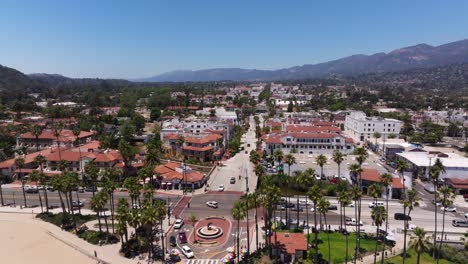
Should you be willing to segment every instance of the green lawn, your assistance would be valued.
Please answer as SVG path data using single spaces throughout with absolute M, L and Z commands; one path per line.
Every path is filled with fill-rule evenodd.
M 406 260 L 406 264 L 416 264 L 417 258 L 417 253 L 412 249 L 410 249 L 407 254 L 408 254 Z M 423 264 L 436 263 L 428 253 L 422 253 L 420 259 L 420 264 Z M 402 263 L 402 258 L 399 254 L 398 256 L 392 257 L 385 261 L 385 263 L 390 264 L 397 264 Z M 448 264 L 453 263 L 444 259 L 440 259 L 438 264 Z
M 333 263 L 344 263 L 346 255 L 346 236 L 342 235 L 343 234 L 332 232 L 334 233 L 330 233 L 331 261 Z M 322 256 L 326 261 L 328 258 L 328 242 L 326 233 L 319 233 L 318 238 L 319 247 L 319 251 L 322 255 Z M 372 254 L 375 249 L 375 240 L 371 238 L 367 238 L 361 237 L 361 248 L 365 250 L 364 255 Z M 351 256 L 354 255 L 355 241 L 356 237 L 356 233 L 350 233 L 348 236 L 348 260 L 351 260 Z M 310 244 L 314 244 L 314 234 L 310 234 Z M 381 248 L 379 245 L 378 249 L 380 252 Z M 313 252 L 313 249 L 308 250 Z

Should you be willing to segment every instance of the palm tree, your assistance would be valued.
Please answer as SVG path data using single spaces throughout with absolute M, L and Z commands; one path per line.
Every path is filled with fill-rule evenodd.
M 29 180 L 35 182 L 36 182 L 36 188 L 40 188 L 38 187 L 42 184 L 39 182 L 42 177 L 41 178 L 41 173 L 36 170 L 34 170 L 29 174 L 28 179 Z M 43 205 L 41 196 L 39 190 L 38 192 L 38 196 L 41 208 L 41 212 L 43 213 Z
M 427 243 L 426 232 L 423 228 L 419 227 L 416 227 L 413 231 L 413 233 L 411 245 L 413 247 L 417 254 L 417 259 L 416 264 L 420 264 L 420 257 L 423 252 L 428 249 Z
M 340 168 L 342 161 L 343 163 L 344 158 L 343 154 L 341 154 L 343 153 L 337 150 L 335 150 L 333 154 L 333 156 L 332 158 L 334 162 L 338 165 L 338 177 L 341 177 L 341 173 Z
M 387 213 L 384 207 L 378 206 L 374 206 L 372 209 L 371 213 L 371 217 L 373 220 L 376 226 L 376 240 L 374 256 L 374 264 L 377 262 L 377 249 L 379 232 L 379 228 L 385 220 L 386 218 L 387 220 Z
M 48 178 L 43 172 L 43 165 L 46 161 L 45 157 L 43 155 L 39 154 L 34 158 L 34 162 L 38 164 L 40 169 L 41 176 L 39 177 L 39 181 L 44 188 L 43 189 L 46 207 L 46 212 L 50 211 L 49 210 L 49 207 L 47 191 L 45 187 L 46 184 L 48 180 Z
M 405 194 L 405 198 L 402 202 L 404 209 L 404 214 L 406 214 L 406 209 L 408 209 L 408 214 L 406 215 L 410 216 L 411 212 L 414 208 L 415 207 L 419 206 L 419 202 L 417 201 L 421 200 L 418 198 L 417 191 L 413 189 L 414 190 L 410 190 Z M 407 235 L 408 221 L 408 217 L 405 217 L 404 224 L 404 238 L 403 259 L 403 264 L 404 264 L 406 260 L 407 244 L 406 246 Z
M 193 214 L 191 214 L 188 219 L 188 221 L 192 224 L 194 232 L 193 231 L 194 235 L 194 243 L 196 243 L 197 239 L 196 234 L 197 232 L 195 230 L 196 223 L 198 222 L 198 218 L 197 215 Z
M 81 151 L 80 147 L 81 143 L 79 137 L 81 131 L 79 127 L 75 127 L 77 128 L 73 129 L 73 135 L 76 137 L 75 142 L 77 143 L 79 155 L 79 160 L 80 158 L 79 165 L 79 171 L 81 175 L 83 173 L 83 169 L 81 165 Z
M 281 149 L 276 149 L 273 154 L 274 158 L 277 162 L 281 164 L 282 161 L 284 157 L 284 155 Z
M 245 218 L 245 213 L 244 206 L 241 201 L 236 201 L 234 204 L 232 209 L 231 210 L 231 214 L 233 218 L 233 219 L 237 221 L 237 236 L 236 234 L 237 242 L 236 240 L 237 248 L 237 255 L 239 259 L 239 255 L 240 249 L 239 250 L 240 236 L 240 231 L 239 233 L 240 227 L 240 221 Z
M 389 173 L 385 173 L 381 175 L 381 184 L 385 187 L 386 195 L 386 210 L 388 213 L 388 205 L 390 193 L 389 188 L 391 186 L 393 179 L 392 175 L 388 174 Z M 382 249 L 382 253 L 381 264 L 385 263 L 384 262 L 385 255 L 384 254 L 385 250 L 385 246 L 383 246 Z M 386 225 L 385 226 L 385 233 L 389 232 L 388 231 L 388 214 L 387 212 L 387 217 L 385 221 Z
M 102 232 L 101 217 L 101 213 L 103 210 L 107 201 L 106 200 L 102 192 L 98 192 L 97 195 L 93 196 L 90 200 L 90 207 L 94 212 L 95 210 L 98 219 L 99 231 L 101 234 Z
M 368 188 L 368 195 L 370 195 L 373 199 L 374 197 L 374 203 L 377 204 L 378 199 L 381 193 L 381 186 L 375 183 L 372 183 Z
M 56 138 L 58 149 L 59 156 L 59 160 L 63 160 L 61 158 L 61 154 L 60 143 L 59 138 L 63 129 L 63 124 L 59 122 L 60 123 L 55 123 L 53 129 L 53 133 Z
M 272 233 L 272 223 L 271 221 L 273 213 L 273 209 L 277 206 L 281 196 L 281 193 L 279 187 L 273 184 L 271 176 L 263 177 L 260 188 L 262 194 L 261 199 L 261 203 L 264 208 L 264 224 L 267 232 L 271 235 Z M 266 242 L 269 248 L 269 255 L 272 259 L 272 250 L 271 241 L 267 238 Z M 276 242 L 276 230 L 275 233 L 275 245 L 277 245 Z
M 23 158 L 19 157 L 17 158 L 16 158 L 14 162 L 15 162 L 15 166 L 18 167 L 19 172 L 17 176 L 18 180 L 22 172 L 22 167 L 24 166 L 25 162 L 25 161 Z M 26 177 L 21 177 L 22 189 L 24 201 L 24 207 L 27 207 L 27 203 L 26 198 L 25 191 L 24 187 L 26 182 Z
M 318 240 L 317 219 L 317 208 L 319 200 L 323 197 L 323 195 L 322 190 L 318 184 L 314 184 L 314 185 L 310 187 L 307 194 L 308 194 L 309 199 L 313 202 L 314 206 L 314 238 L 315 258 L 315 263 L 318 263 Z
M 50 183 L 53 189 L 57 190 L 60 201 L 61 206 L 62 210 L 62 212 L 65 216 L 66 212 L 65 203 L 64 203 L 62 195 L 62 188 L 63 190 L 62 177 L 59 175 L 55 175 L 50 179 Z
M 448 186 L 444 186 L 439 189 L 439 193 L 441 200 L 441 205 L 444 209 L 443 212 L 442 225 L 442 229 L 440 242 L 438 251 L 441 252 L 442 243 L 444 235 L 445 227 L 445 218 L 446 212 L 445 208 L 449 206 L 454 202 L 452 201 L 456 198 L 452 191 Z M 437 263 L 439 263 L 439 261 L 440 257 L 438 255 L 437 259 Z
M 355 207 L 354 205 L 355 210 L 355 214 L 356 224 L 358 228 L 356 229 L 358 230 L 356 236 L 356 244 L 354 258 L 354 262 L 355 264 L 357 259 L 360 252 L 360 250 L 358 242 L 360 239 L 360 228 L 359 230 L 360 225 L 360 221 L 358 217 L 358 203 L 359 201 L 362 197 L 362 192 L 357 186 L 353 186 L 350 190 L 350 194 L 351 198 L 355 203 Z
M 260 195 L 257 190 L 255 192 L 248 194 L 248 199 L 250 200 L 250 204 L 253 205 L 253 206 L 255 210 L 255 221 L 256 239 L 256 250 L 258 250 L 259 239 L 258 234 L 258 209 L 260 201 Z M 250 250 L 249 253 L 250 255 Z
M 437 225 L 437 216 L 438 212 L 437 207 L 437 195 L 438 191 L 437 191 L 439 179 L 440 175 L 444 172 L 445 172 L 445 169 L 440 159 L 438 158 L 437 158 L 433 166 L 429 168 L 429 177 L 433 184 L 434 190 L 434 234 L 433 243 L 434 247 L 433 254 L 433 259 L 436 259 L 436 256 L 438 256 L 438 253 L 436 249 Z
M 84 169 L 86 174 L 90 179 L 92 184 L 92 194 L 94 197 L 95 193 L 96 187 L 96 182 L 98 178 L 99 174 L 99 170 L 97 167 L 96 163 L 94 161 L 90 161 L 88 162 L 87 162 Z
M 140 226 L 141 222 L 141 218 L 140 209 L 136 208 L 133 207 L 129 216 L 129 218 L 128 222 L 131 227 L 135 229 L 135 237 L 138 241 L 138 234 L 137 230 Z
M 121 235 L 122 247 L 124 243 L 123 237 L 125 237 L 125 242 L 128 242 L 128 232 L 127 225 L 129 221 L 130 215 L 129 206 L 128 202 L 126 198 L 119 198 L 116 213 L 116 218 L 118 222 L 118 224 L 117 233 Z
M 153 227 L 157 225 L 159 220 L 158 217 L 158 212 L 155 207 L 152 206 L 152 201 L 149 199 L 145 199 L 144 205 L 141 211 L 141 222 L 145 227 L 146 232 L 146 236 L 149 242 L 148 245 L 148 257 L 151 258 L 153 251 L 153 237 L 152 233 Z
M 248 193 L 241 196 L 241 199 L 240 199 L 244 207 L 245 211 L 246 218 L 247 224 L 247 245 L 248 251 L 250 254 L 250 234 L 249 215 L 249 209 L 251 209 L 253 205 L 252 204 L 250 199 Z
M 288 166 L 288 175 L 290 178 L 291 174 L 290 174 L 291 172 L 291 166 L 295 164 L 296 164 L 296 160 L 294 156 L 291 154 L 287 154 L 284 159 L 285 162 Z
M 5 182 L 6 180 L 6 176 L 2 175 L 0 175 L 0 196 L 1 206 L 2 206 L 6 205 L 4 203 L 3 193 L 2 186 Z
M 408 170 L 409 167 L 408 167 L 407 163 L 399 159 L 396 162 L 396 169 L 400 175 L 401 179 L 402 177 L 403 185 L 403 192 L 406 192 L 406 188 L 405 183 L 404 172 Z
M 318 208 L 319 212 L 323 215 L 325 223 L 327 236 L 328 244 L 328 263 L 331 263 L 331 255 L 330 251 L 331 251 L 330 243 L 330 239 L 329 235 L 330 231 L 328 227 L 327 222 L 326 214 L 330 205 L 330 202 L 324 198 L 322 196 L 318 202 Z
M 342 209 L 343 214 L 341 218 L 340 216 L 340 230 L 341 232 L 342 228 L 343 219 L 346 219 L 346 215 L 345 208 L 349 205 L 351 204 L 350 194 L 348 191 L 344 191 L 339 194 L 338 201 L 340 204 L 340 206 Z M 346 239 L 346 250 L 345 263 L 347 263 L 348 259 L 348 240 L 347 227 L 345 222 L 344 224 L 345 233 Z
M 321 170 L 321 176 L 323 176 L 323 167 L 327 162 L 327 157 L 322 154 L 320 154 L 320 155 L 316 157 L 316 161 L 319 166 L 320 166 Z
M 34 125 L 31 129 L 31 132 L 34 137 L 35 137 L 36 141 L 36 151 L 39 151 L 39 137 L 42 133 L 43 131 L 43 127 L 38 125 Z

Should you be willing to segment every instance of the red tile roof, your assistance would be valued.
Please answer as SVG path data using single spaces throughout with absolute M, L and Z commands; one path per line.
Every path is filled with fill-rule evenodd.
M 336 134 L 324 133 L 290 133 L 287 135 L 289 135 L 295 138 L 309 138 L 324 139 L 328 139 L 336 137 Z
M 75 137 L 72 130 L 62 130 L 58 139 L 61 142 L 71 142 L 76 140 L 76 135 Z M 52 131 L 53 130 L 43 130 L 41 134 L 38 138 L 41 139 L 45 139 L 56 140 L 56 138 Z M 36 139 L 36 138 L 31 132 L 27 132 L 20 135 L 20 138 L 27 139 Z M 91 136 L 95 133 L 93 132 L 81 131 L 78 137 L 83 138 Z
M 282 144 L 281 137 L 280 135 L 270 135 L 266 137 L 265 142 L 265 143 L 270 144 Z
M 276 237 L 277 241 L 277 242 L 282 248 L 282 250 L 289 254 L 295 254 L 297 250 L 298 251 L 306 251 L 307 249 L 307 242 L 303 233 L 293 233 L 277 232 L 275 236 L 275 235 L 270 236 L 271 242 L 273 245 L 275 242 L 275 237 Z
M 185 140 L 186 143 L 199 144 L 205 144 L 210 143 L 222 138 L 223 137 L 217 134 L 210 134 L 204 137 L 186 137 Z
M 363 180 L 375 182 L 380 182 L 381 178 L 381 177 L 379 173 L 376 169 L 363 169 L 361 175 L 361 179 Z
M 179 136 L 180 135 L 178 135 L 174 133 L 168 133 L 170 134 L 165 134 L 163 137 L 164 140 L 177 140 Z
M 180 167 L 180 165 L 176 163 L 172 162 L 168 162 L 168 163 L 161 165 L 155 167 L 154 172 L 160 174 L 163 178 L 163 182 L 170 182 L 175 179 L 184 180 L 183 178 L 183 174 L 177 171 L 176 172 L 176 168 Z M 199 172 L 195 171 L 191 171 L 190 173 L 186 173 L 185 175 L 186 179 L 185 180 L 190 183 L 191 182 L 198 182 L 202 180 L 204 176 L 204 175 Z

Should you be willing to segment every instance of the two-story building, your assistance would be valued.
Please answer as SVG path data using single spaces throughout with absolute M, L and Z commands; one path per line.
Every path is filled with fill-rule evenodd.
M 30 132 L 24 133 L 17 137 L 17 148 L 24 148 L 22 147 L 31 148 L 36 148 L 36 144 L 39 149 L 43 149 L 51 147 L 55 147 L 60 145 L 60 147 L 72 147 L 74 142 L 78 139 L 79 144 L 83 144 L 91 141 L 95 133 L 94 132 L 80 131 L 80 134 L 77 136 L 74 135 L 72 130 L 64 130 L 60 131 L 60 134 L 57 138 L 52 130 L 46 129 L 48 130 L 43 130 L 41 134 L 37 137 Z

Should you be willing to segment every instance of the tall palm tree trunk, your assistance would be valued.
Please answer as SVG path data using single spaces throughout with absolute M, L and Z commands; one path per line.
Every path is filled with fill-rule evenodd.
M 107 218 L 107 217 L 104 213 L 104 216 L 103 216 L 106 228 L 106 241 L 108 244 L 109 240 L 109 228 Z
M 41 195 L 39 190 L 38 192 L 38 196 L 41 209 L 41 213 L 43 213 L 43 205 Z
M 402 263 L 405 264 L 406 260 L 407 250 L 406 239 L 407 241 L 407 230 L 408 222 L 407 217 L 405 217 L 404 224 L 404 242 Z M 404 215 L 406 215 L 406 207 L 404 207 Z
M 236 255 L 238 259 L 239 262 L 240 260 L 240 245 L 239 247 L 240 239 L 240 217 L 237 221 L 237 227 L 236 244 L 237 244 L 236 247 L 237 253 Z
M 62 209 L 63 214 L 65 215 L 66 213 L 65 202 L 64 204 L 63 198 L 61 194 L 61 191 L 58 191 L 58 193 Z
M 317 221 L 317 215 L 316 210 L 317 212 L 316 203 L 314 203 L 314 237 L 315 256 L 315 263 L 318 263 L 318 238 Z
M 78 207 L 79 214 L 81 215 L 81 210 L 80 201 L 78 193 L 80 191 L 76 191 L 76 195 Z
M 434 182 L 434 228 L 433 251 L 433 259 L 435 260 L 439 253 L 436 248 L 437 228 L 437 185 L 435 180 Z
M 255 211 L 255 222 L 256 238 L 256 251 L 258 251 L 259 247 L 259 243 L 258 239 L 259 241 L 258 230 L 258 214 L 257 201 L 255 197 L 254 201 Z
M 324 212 L 323 215 L 327 232 L 328 248 L 328 263 L 331 263 L 331 254 L 330 250 L 331 252 L 330 241 L 330 230 L 328 228 L 326 215 Z
M 2 183 L 0 183 L 0 196 L 1 206 L 4 206 L 3 192 L 2 187 Z
M 306 214 L 307 230 L 307 250 L 309 249 L 310 237 L 310 232 L 309 221 L 308 206 L 308 202 L 307 200 L 306 207 Z
M 100 214 L 100 210 L 97 210 L 97 216 L 99 228 L 99 232 L 102 233 L 101 218 Z
M 24 206 L 26 209 L 27 205 L 26 196 L 24 186 L 24 182 L 22 182 L 22 189 L 24 202 Z
M 114 222 L 114 205 L 115 205 L 114 201 L 114 197 L 113 193 L 114 192 L 110 193 L 110 200 L 109 198 L 111 205 L 110 204 L 111 213 L 111 217 L 112 229 L 112 233 L 115 233 Z
M 248 254 L 250 254 L 250 231 L 249 218 L 248 214 L 249 216 L 249 210 L 248 201 L 247 203 L 246 215 L 247 227 L 247 246 Z
M 359 234 L 358 232 L 360 231 L 357 231 L 356 236 L 356 242 L 354 252 L 354 264 L 356 264 L 357 260 L 358 250 L 358 245 L 357 243 Z M 357 214 L 358 209 L 358 205 L 359 203 L 357 199 L 355 202 L 355 218 L 357 222 L 355 223 L 357 227 L 356 227 L 356 230 L 358 230 L 357 228 L 358 228 L 360 224 L 358 220 L 358 212 Z
M 379 227 L 380 226 L 376 225 L 377 226 L 376 231 L 376 241 L 375 245 L 374 258 L 374 264 L 378 263 L 377 262 L 377 257 L 378 241 L 379 231 Z
M 347 263 L 348 259 L 348 235 L 347 231 L 346 222 L 344 226 L 345 231 L 346 241 L 346 248 L 345 259 L 345 263 Z M 345 208 L 344 206 L 343 208 L 343 215 L 344 219 L 346 217 Z
M 44 190 L 44 195 L 46 208 L 46 212 L 49 212 L 49 205 L 48 200 L 47 189 L 44 185 L 44 189 L 43 192 Z
M 442 245 L 445 229 L 445 218 L 446 212 L 444 209 L 443 213 L 442 222 L 442 228 L 441 237 L 439 245 L 439 249 L 438 252 L 441 252 Z M 440 257 L 438 255 L 437 259 L 437 263 L 439 263 L 439 261 Z
M 384 242 L 386 239 L 387 234 L 388 230 L 388 216 L 389 196 L 390 194 L 388 186 L 386 188 L 386 209 L 387 215 L 386 213 L 385 228 L 385 237 Z M 382 253 L 381 260 L 381 264 L 385 263 L 384 262 L 385 256 L 385 242 L 382 246 L 382 248 L 381 255 Z
M 77 231 L 77 227 L 76 216 L 74 212 L 73 201 L 72 195 L 72 191 L 71 190 L 68 194 L 69 198 L 69 201 L 71 206 L 71 210 L 73 222 L 73 227 L 75 231 Z

